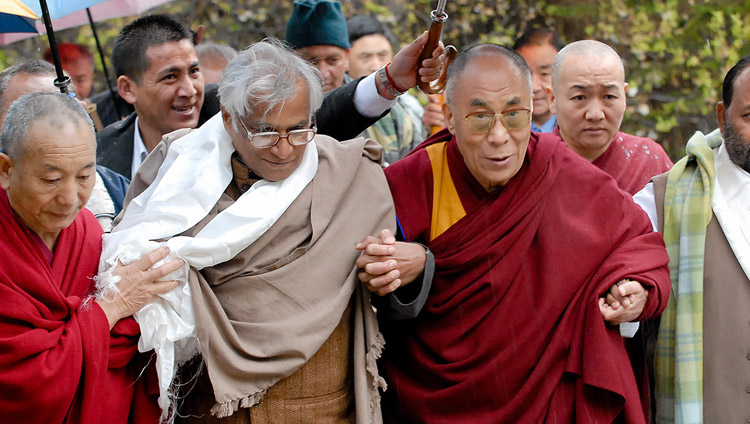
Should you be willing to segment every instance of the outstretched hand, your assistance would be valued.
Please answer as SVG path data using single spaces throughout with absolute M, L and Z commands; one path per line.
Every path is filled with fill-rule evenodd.
M 388 68 L 389 74 L 396 86 L 404 90 L 407 90 L 417 85 L 417 73 L 423 82 L 431 82 L 437 80 L 440 76 L 442 72 L 445 59 L 445 51 L 442 41 L 433 52 L 431 57 L 424 60 L 420 69 L 419 64 L 419 59 L 423 48 L 427 42 L 428 38 L 427 32 L 424 32 L 409 45 L 400 50 L 393 58 Z

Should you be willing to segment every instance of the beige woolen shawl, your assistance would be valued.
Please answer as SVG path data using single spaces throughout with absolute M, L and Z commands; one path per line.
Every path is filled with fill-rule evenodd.
M 377 234 L 382 228 L 395 229 L 395 215 L 388 186 L 379 164 L 381 151 L 379 145 L 361 138 L 340 143 L 329 137 L 319 135 L 315 140 L 318 148 L 319 164 L 315 177 L 272 227 L 256 241 L 231 260 L 198 272 L 191 268 L 189 281 L 192 293 L 200 348 L 214 391 L 217 403 L 211 412 L 218 416 L 229 416 L 240 407 L 249 407 L 261 401 L 266 390 L 298 369 L 315 354 L 337 326 L 349 302 L 354 302 L 353 348 L 354 382 L 357 422 L 381 422 L 378 389 L 385 389 L 385 383 L 378 374 L 376 362 L 384 343 L 367 292 L 361 288 L 354 263 L 360 253 L 353 247 L 367 235 Z M 144 190 L 151 175 L 155 176 L 160 162 L 157 158 L 166 150 L 163 145 L 144 164 L 129 193 L 131 197 Z M 225 193 L 208 216 L 183 236 L 195 234 L 234 201 Z

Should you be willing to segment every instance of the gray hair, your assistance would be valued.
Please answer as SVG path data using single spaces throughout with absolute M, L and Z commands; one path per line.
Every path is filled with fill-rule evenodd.
M 3 152 L 9 156 L 13 161 L 19 161 L 23 156 L 25 148 L 24 143 L 30 126 L 38 120 L 46 119 L 53 128 L 62 128 L 67 122 L 80 124 L 84 123 L 91 128 L 92 134 L 95 130 L 93 122 L 79 102 L 68 95 L 57 92 L 36 92 L 23 96 L 11 104 L 2 128 L 1 138 L 3 142 Z
M 222 45 L 210 42 L 203 42 L 195 46 L 196 54 L 200 63 L 222 60 L 228 63 L 237 56 L 237 52 L 231 47 L 226 45 Z
M 33 59 L 23 59 L 6 69 L 0 72 L 0 111 L 3 107 L 3 96 L 9 85 L 11 79 L 17 74 L 44 75 L 48 75 L 52 77 L 56 77 L 56 72 L 54 66 L 44 60 Z
M 569 55 L 576 56 L 580 56 L 593 57 L 601 59 L 610 58 L 615 58 L 619 64 L 620 69 L 623 80 L 625 75 L 623 62 L 615 50 L 606 44 L 595 40 L 580 40 L 567 45 L 557 53 L 553 62 L 551 72 L 551 79 L 553 90 L 558 91 L 560 75 L 566 59 Z
M 269 38 L 251 45 L 228 64 L 222 75 L 218 90 L 221 104 L 231 116 L 235 130 L 239 131 L 237 120 L 245 117 L 252 112 L 257 113 L 261 112 L 264 117 L 274 108 L 298 96 L 298 82 L 303 81 L 309 90 L 309 106 L 311 116 L 321 107 L 323 99 L 323 82 L 319 71 L 296 54 L 278 39 Z M 263 111 L 253 110 L 257 107 L 265 107 Z
M 496 56 L 506 58 L 514 68 L 520 79 L 528 82 L 529 95 L 533 95 L 533 86 L 531 72 L 525 61 L 519 54 L 512 50 L 496 44 L 488 43 L 473 46 L 460 53 L 452 62 L 448 68 L 446 80 L 446 86 L 445 95 L 447 103 L 453 106 L 455 87 L 457 78 L 461 75 L 468 64 L 476 58 L 484 56 Z

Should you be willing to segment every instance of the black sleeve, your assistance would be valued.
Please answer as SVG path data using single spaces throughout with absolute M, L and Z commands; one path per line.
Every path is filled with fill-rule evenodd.
M 374 118 L 369 118 L 362 115 L 357 111 L 353 100 L 357 85 L 363 79 L 361 78 L 342 86 L 328 93 L 325 97 L 322 105 L 316 114 L 316 120 L 318 129 L 318 133 L 330 136 L 338 140 L 348 140 L 356 137 L 376 122 L 389 111 L 384 112 L 380 117 Z
M 204 99 L 202 107 L 199 114 L 198 128 L 200 126 L 220 111 L 220 105 L 218 93 L 218 83 L 211 83 L 204 86 Z
M 417 317 L 426 302 L 431 286 L 435 268 L 435 259 L 433 253 L 425 246 L 426 252 L 425 269 L 421 276 L 407 286 L 400 288 L 385 296 L 372 295 L 374 305 L 378 310 L 378 314 L 383 317 L 395 321 L 409 319 Z

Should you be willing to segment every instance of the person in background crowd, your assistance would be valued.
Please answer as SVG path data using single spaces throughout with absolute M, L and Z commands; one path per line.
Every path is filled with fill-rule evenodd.
M 349 68 L 349 50 L 351 46 L 347 31 L 346 21 L 341 10 L 341 6 L 338 1 L 326 0 L 295 0 L 290 18 L 287 22 L 285 40 L 302 58 L 308 61 L 320 71 L 323 78 L 324 94 L 344 85 L 346 72 Z
M 532 131 L 548 133 L 553 132 L 557 124 L 557 118 L 551 110 L 550 101 L 547 90 L 551 87 L 551 73 L 553 61 L 556 55 L 565 45 L 560 36 L 554 31 L 548 28 L 536 27 L 526 31 L 514 42 L 513 49 L 523 57 L 530 69 L 532 74 L 534 102 L 533 101 Z
M 205 84 L 218 83 L 221 78 L 221 74 L 229 61 L 236 57 L 237 53 L 234 49 L 228 46 L 209 42 L 203 42 L 195 46 L 195 50 L 198 57 Z
M 390 164 L 401 158 L 425 139 L 425 132 L 421 122 L 424 110 L 417 99 L 408 93 L 404 93 L 398 97 L 398 101 L 391 109 L 388 115 L 382 118 L 374 125 L 366 130 L 362 135 L 376 141 L 384 147 L 384 165 Z M 387 26 L 368 14 L 350 18 L 347 22 L 347 29 L 351 45 L 348 74 L 350 78 L 359 78 L 377 71 L 391 62 L 393 55 L 393 49 L 397 44 L 395 37 Z
M 79 44 L 59 43 L 57 45 L 61 63 L 64 71 L 69 75 L 75 88 L 77 98 L 82 99 L 86 99 L 93 95 L 94 77 L 94 58 L 87 47 Z M 53 60 L 51 51 L 48 47 L 43 56 L 45 61 L 53 65 Z

